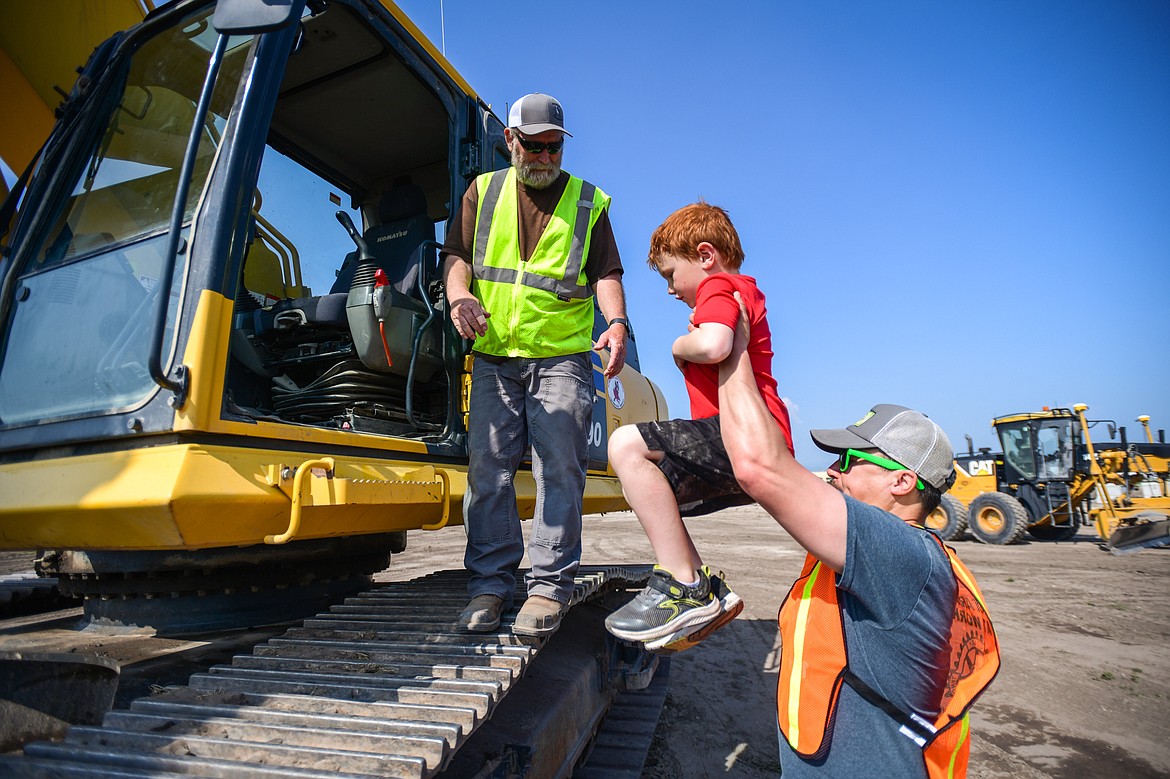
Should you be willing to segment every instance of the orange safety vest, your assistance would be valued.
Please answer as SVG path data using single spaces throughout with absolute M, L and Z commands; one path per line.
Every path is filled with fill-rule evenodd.
M 849 683 L 862 697 L 881 708 L 901 725 L 901 732 L 920 744 L 929 778 L 966 776 L 970 743 L 968 737 L 968 709 L 993 679 L 999 667 L 998 642 L 982 596 L 972 574 L 949 547 L 932 534 L 948 555 L 957 588 L 951 628 L 949 667 L 938 715 L 932 723 L 912 712 L 902 712 L 854 676 L 848 668 L 843 619 L 838 601 L 835 572 L 809 554 L 801 575 L 790 590 L 778 614 L 782 650 L 777 699 L 779 728 L 792 748 L 803 758 L 821 758 L 829 749 L 833 713 L 842 683 Z

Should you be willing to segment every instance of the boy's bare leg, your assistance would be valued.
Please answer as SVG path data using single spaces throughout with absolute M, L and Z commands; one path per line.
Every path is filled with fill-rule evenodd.
M 672 488 L 656 463 L 662 459 L 662 452 L 650 450 L 636 427 L 631 424 L 617 428 L 611 437 L 608 450 L 610 462 L 621 481 L 623 493 L 647 535 L 660 566 L 666 569 L 681 582 L 693 581 L 702 565 L 701 559 L 680 515 Z
M 613 635 L 626 641 L 643 643 L 650 649 L 650 641 L 663 647 L 720 620 L 724 610 L 723 599 L 713 591 L 717 579 L 704 567 L 679 513 L 674 493 L 666 477 L 657 466 L 664 454 L 649 449 L 636 426 L 626 426 L 616 430 L 610 441 L 610 461 L 619 476 L 628 502 L 634 510 L 654 550 L 659 566 L 652 572 L 646 587 L 627 603 L 607 616 L 605 621 L 606 629 Z M 679 645 L 669 648 L 673 650 L 685 648 Z

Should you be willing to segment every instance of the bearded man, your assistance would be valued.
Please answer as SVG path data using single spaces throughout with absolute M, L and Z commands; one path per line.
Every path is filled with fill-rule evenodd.
M 513 166 L 478 176 L 469 186 L 450 225 L 442 252 L 449 314 L 459 336 L 472 341 L 473 364 L 468 431 L 469 467 L 464 512 L 470 603 L 460 616 L 459 627 L 472 633 L 498 630 L 503 612 L 511 610 L 524 544 L 512 480 L 531 444 L 533 477 L 537 484 L 525 598 L 512 628 L 516 634 L 542 636 L 556 631 L 569 602 L 581 556 L 581 518 L 594 390 L 590 349 L 609 349 L 605 378 L 616 376 L 624 364 L 628 329 L 621 278 L 623 270 L 608 216 L 609 198 L 601 189 L 560 169 L 566 132 L 561 104 L 548 94 L 528 94 L 512 105 L 505 134 Z M 609 326 L 592 345 L 595 300 Z

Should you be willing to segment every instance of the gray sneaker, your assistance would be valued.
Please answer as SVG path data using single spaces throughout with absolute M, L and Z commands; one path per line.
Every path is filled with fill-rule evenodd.
M 705 565 L 699 573 L 698 585 L 688 586 L 680 583 L 665 569 L 655 565 L 646 588 L 622 608 L 609 615 L 605 621 L 606 629 L 616 637 L 629 641 L 648 642 L 667 637 L 688 628 L 695 630 L 718 617 L 722 610 L 719 599 L 713 595 L 709 570 Z
M 646 649 L 661 654 L 670 654 L 692 648 L 700 643 L 720 628 L 737 617 L 743 611 L 744 605 L 743 600 L 727 586 L 722 572 L 718 575 L 711 574 L 710 579 L 712 592 L 721 604 L 721 613 L 709 623 L 685 628 L 665 637 L 646 642 Z
M 458 629 L 469 632 L 488 632 L 496 630 L 500 624 L 502 611 L 504 610 L 504 601 L 501 597 L 490 594 L 483 594 L 473 597 L 460 616 L 458 622 Z

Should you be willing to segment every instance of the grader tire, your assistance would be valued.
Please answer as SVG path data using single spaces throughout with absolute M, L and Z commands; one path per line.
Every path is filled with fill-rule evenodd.
M 962 538 L 968 526 L 968 509 L 954 496 L 944 494 L 939 505 L 926 519 L 926 527 L 945 541 L 956 540 Z
M 1009 495 L 997 492 L 981 494 L 972 501 L 968 509 L 968 528 L 977 540 L 987 544 L 1004 545 L 1019 543 L 1027 530 L 1029 522 L 1027 511 L 1017 499 Z

